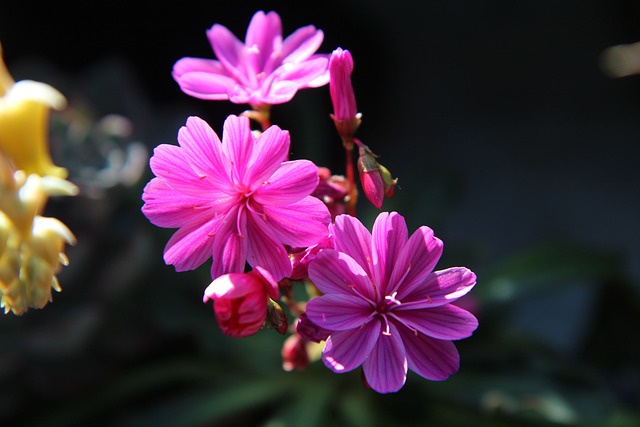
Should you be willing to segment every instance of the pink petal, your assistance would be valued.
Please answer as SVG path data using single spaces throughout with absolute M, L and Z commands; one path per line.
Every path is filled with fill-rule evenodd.
M 380 335 L 368 358 L 363 363 L 363 371 L 368 384 L 376 391 L 380 393 L 391 393 L 399 391 L 405 383 L 407 374 L 407 360 L 402 339 L 396 327 L 391 323 L 389 323 L 389 334 L 384 333 Z
M 243 217 L 238 218 L 238 209 L 235 207 L 226 213 L 216 234 L 213 243 L 212 253 L 214 254 L 211 270 L 211 277 L 214 279 L 224 274 L 231 273 L 239 273 L 244 272 L 246 261 L 246 255 L 245 240 L 240 236 L 240 232 L 246 234 L 246 225 Z
M 400 305 L 393 312 L 399 320 L 411 329 L 415 329 L 420 332 L 433 338 L 445 340 L 455 340 L 469 337 L 476 329 L 478 325 L 478 321 L 472 314 L 465 310 L 456 306 L 448 304 L 443 306 L 426 309 L 404 309 L 404 305 Z
M 191 116 L 187 119 L 187 123 L 179 131 L 178 136 L 178 140 L 183 150 L 185 158 L 191 167 L 200 177 L 205 179 L 219 190 L 234 194 L 234 191 L 230 183 L 229 174 L 231 170 L 231 164 L 222 151 L 222 144 L 217 135 L 206 122 L 198 117 Z
M 322 249 L 309 264 L 308 271 L 310 279 L 320 291 L 326 294 L 359 295 L 371 301 L 375 306 L 375 293 L 369 277 L 359 264 L 358 264 L 347 254 L 330 249 Z
M 250 98 L 250 104 L 259 104 L 261 103 L 273 105 L 281 104 L 290 101 L 297 92 L 300 87 L 297 83 L 284 80 L 280 81 L 276 81 L 269 85 L 263 85 L 263 91 L 259 94 L 253 94 Z
M 404 301 L 405 296 L 416 286 L 423 282 L 432 271 L 440 258 L 443 249 L 443 245 L 442 241 L 433 235 L 433 231 L 429 227 L 421 226 L 412 234 L 407 243 L 396 259 L 396 264 L 391 275 L 387 292 L 398 291 L 398 299 Z
M 229 93 L 233 91 L 236 83 L 219 61 L 215 60 L 188 57 L 178 60 L 175 64 L 172 73 L 173 78 L 179 85 L 182 91 L 189 95 L 200 99 L 215 100 L 225 100 L 229 98 Z
M 420 308 L 430 308 L 439 306 L 450 303 L 467 294 L 476 285 L 476 275 L 470 270 L 464 267 L 453 267 L 447 269 L 433 272 L 426 277 L 423 282 L 414 287 L 411 291 L 402 297 L 403 305 L 409 306 L 413 309 Z
M 364 325 L 360 328 L 344 331 L 333 332 L 326 342 L 322 356 L 324 364 L 330 369 L 337 373 L 342 373 L 350 371 L 360 366 L 369 355 L 381 334 L 381 324 L 377 319 Z
M 272 125 L 258 137 L 253 145 L 253 150 L 247 166 L 249 170 L 247 176 L 247 181 L 254 189 L 261 185 L 266 181 L 272 182 L 274 173 L 280 168 L 282 163 L 288 158 L 290 143 L 290 136 L 288 131 L 281 130 L 278 126 Z
M 175 266 L 176 271 L 180 272 L 195 269 L 204 263 L 212 254 L 213 236 L 219 227 L 219 223 L 215 218 L 203 224 L 194 224 L 188 227 L 184 227 L 175 232 L 166 245 L 164 253 L 164 259 L 166 263 Z
M 154 153 L 150 160 L 150 166 L 153 173 L 164 181 L 170 187 L 179 192 L 189 196 L 206 200 L 221 200 L 229 198 L 227 194 L 211 186 L 211 184 L 197 175 L 184 158 L 184 152 L 180 147 L 166 144 L 161 144 L 154 149 Z
M 333 238 L 336 250 L 346 253 L 358 263 L 371 278 L 373 274 L 371 243 L 371 234 L 358 219 L 346 214 L 336 216 L 334 223 L 330 228 Z
M 402 216 L 395 212 L 388 213 L 383 211 L 378 216 L 374 223 L 372 234 L 372 251 L 374 280 L 381 288 L 381 293 L 387 296 L 386 287 L 398 257 L 408 240 L 408 232 L 405 220 Z
M 317 186 L 319 181 L 318 174 L 318 168 L 311 161 L 305 160 L 296 160 L 280 163 L 276 171 L 262 181 L 260 186 L 253 195 L 253 200 L 260 204 L 279 205 L 284 205 L 297 202 L 309 195 L 314 191 Z
M 266 63 L 271 56 L 275 48 L 279 48 L 282 41 L 282 25 L 280 17 L 276 12 L 272 11 L 265 15 L 263 11 L 259 11 L 254 14 L 248 27 L 245 42 L 246 47 L 256 46 L 259 51 L 259 59 L 258 69 L 262 71 Z
M 373 307 L 365 300 L 355 295 L 331 294 L 314 298 L 309 301 L 306 306 L 306 311 L 307 315 L 316 325 L 329 330 L 340 330 L 357 329 L 372 319 L 375 313 Z
M 402 337 L 407 357 L 408 364 L 408 368 L 428 380 L 437 381 L 445 380 L 459 369 L 459 354 L 454 344 L 450 341 L 435 339 L 419 333 L 417 334 L 407 328 L 400 326 L 398 329 Z
M 276 76 L 276 81 L 286 81 L 296 83 L 299 89 L 308 87 L 308 83 L 325 75 L 329 77 L 329 57 L 316 57 L 318 58 L 308 60 L 298 63 L 285 63 L 274 71 Z
M 249 211 L 246 216 L 247 220 L 247 229 L 243 236 L 246 242 L 247 252 L 247 261 L 254 268 L 259 266 L 269 271 L 275 280 L 278 281 L 291 274 L 292 268 L 288 254 L 283 245 L 270 233 L 269 228 L 261 217 Z
M 206 33 L 208 38 L 217 58 L 228 72 L 232 76 L 240 83 L 246 86 L 251 83 L 247 78 L 244 66 L 245 57 L 244 54 L 245 46 L 229 29 L 224 26 L 219 24 L 215 24 Z
M 317 30 L 312 24 L 296 29 L 293 33 L 286 37 L 282 44 L 281 52 L 282 56 L 282 62 L 300 62 L 307 59 L 316 52 L 323 42 L 324 34 L 322 30 Z
M 232 180 L 239 184 L 246 184 L 245 179 L 247 172 L 247 167 L 251 158 L 255 142 L 255 138 L 250 127 L 250 122 L 248 118 L 244 116 L 229 115 L 226 119 L 223 126 L 223 134 L 222 145 L 223 151 L 233 167 Z
M 302 200 L 286 205 L 279 206 L 269 205 L 263 205 L 263 211 L 266 218 L 266 222 L 271 231 L 281 243 L 294 247 L 305 247 L 313 245 L 317 243 L 328 235 L 328 226 L 331 220 L 331 216 L 325 204 L 317 198 L 310 196 L 306 196 Z
M 201 212 L 208 209 L 208 205 L 204 204 L 202 199 L 191 197 L 178 192 L 169 186 L 161 178 L 154 178 L 144 187 L 142 198 L 145 203 L 142 208 L 142 212 L 148 218 L 150 222 L 157 226 L 167 228 L 177 228 L 189 222 L 193 221 L 195 212 Z M 212 215 L 211 211 L 207 211 L 208 216 Z

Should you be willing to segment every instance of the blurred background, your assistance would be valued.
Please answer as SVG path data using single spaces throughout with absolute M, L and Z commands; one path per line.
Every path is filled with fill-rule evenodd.
M 67 249 L 71 264 L 58 274 L 63 289 L 45 309 L 0 318 L 0 425 L 13 426 L 498 426 L 587 426 L 634 427 L 640 425 L 640 75 L 613 77 L 602 53 L 610 46 L 640 42 L 640 2 L 628 0 L 505 1 L 501 0 L 418 1 L 328 0 L 323 2 L 209 1 L 165 5 L 155 2 L 51 3 L 3 2 L 0 14 L 0 37 L 7 65 L 16 80 L 31 79 L 51 84 L 68 97 L 69 107 L 51 115 L 52 155 L 81 189 L 80 196 L 49 200 L 45 215 L 60 218 L 77 236 L 78 244 Z M 353 81 L 363 122 L 357 135 L 399 179 L 399 191 L 382 208 L 401 212 L 412 229 L 428 224 L 446 244 L 438 269 L 461 264 L 478 273 L 478 283 L 465 302 L 480 320 L 480 327 L 472 337 L 457 343 L 461 356 L 461 370 L 445 382 L 429 382 L 410 372 L 406 386 L 396 395 L 379 395 L 362 387 L 359 371 L 336 376 L 318 362 L 303 371 L 283 372 L 280 351 L 285 338 L 268 329 L 246 339 L 232 339 L 219 332 L 210 304 L 202 304 L 202 292 L 210 281 L 208 266 L 182 274 L 163 264 L 162 251 L 173 231 L 153 227 L 140 212 L 142 188 L 151 178 L 147 159 L 157 144 L 176 142 L 176 133 L 190 115 L 202 116 L 220 134 L 225 116 L 242 112 L 247 106 L 193 99 L 182 93 L 169 74 L 174 62 L 184 56 L 214 58 L 204 32 L 215 23 L 224 24 L 241 39 L 255 10 L 278 11 L 286 34 L 310 23 L 325 31 L 324 54 L 340 46 L 354 55 Z M 272 122 L 292 133 L 292 158 L 308 158 L 341 174 L 344 170 L 342 147 L 329 116 L 331 109 L 328 87 L 300 91 L 290 103 L 273 107 Z M 378 213 L 362 196 L 359 217 L 369 227 Z

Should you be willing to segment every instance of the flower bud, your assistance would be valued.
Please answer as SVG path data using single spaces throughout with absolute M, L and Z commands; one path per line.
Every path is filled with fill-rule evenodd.
M 392 178 L 391 174 L 387 168 L 380 164 L 378 166 L 384 185 L 384 193 L 387 198 L 392 198 L 395 193 L 395 188 L 397 184 L 398 178 Z
M 296 326 L 296 332 L 306 340 L 318 343 L 327 339 L 331 332 L 331 331 L 323 328 L 314 323 L 307 317 L 306 313 L 302 313 L 299 317 Z
M 294 333 L 286 339 L 283 345 L 281 353 L 283 361 L 282 367 L 286 371 L 292 371 L 295 369 L 305 369 L 309 364 L 309 358 L 305 341 L 300 335 Z
M 353 70 L 353 60 L 351 55 L 348 50 L 337 48 L 331 55 L 329 64 L 330 80 L 330 93 L 334 109 L 334 113 L 332 116 L 338 132 L 343 138 L 352 138 L 361 122 L 361 116 L 357 111 L 356 101 L 351 79 L 351 74 Z
M 380 209 L 382 206 L 385 190 L 384 182 L 379 169 L 379 165 L 374 156 L 369 150 L 365 150 L 361 148 L 357 162 L 362 188 L 364 193 L 368 199 L 376 208 Z
M 286 333 L 288 326 L 288 320 L 286 315 L 284 311 L 280 305 L 275 301 L 269 297 L 267 307 L 267 313 L 265 321 L 265 326 L 274 329 L 282 335 Z
M 253 271 L 246 273 L 230 273 L 217 277 L 204 291 L 203 303 L 213 299 L 213 307 L 217 323 L 224 334 L 233 337 L 246 337 L 257 333 L 264 325 L 267 315 L 267 308 L 270 297 L 278 298 L 279 294 L 276 283 L 268 272 L 257 266 Z

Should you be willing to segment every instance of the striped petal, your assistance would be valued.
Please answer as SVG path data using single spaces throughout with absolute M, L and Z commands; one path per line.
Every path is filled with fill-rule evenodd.
M 399 391 L 405 383 L 407 374 L 407 360 L 402 339 L 396 327 L 391 323 L 389 323 L 389 334 L 381 334 L 378 339 L 369 356 L 363 363 L 363 371 L 368 384 L 376 391 L 380 393 L 391 393 Z
M 366 301 L 358 296 L 352 295 L 334 295 L 326 295 L 314 298 L 309 301 L 306 306 L 306 315 L 317 325 L 327 330 L 339 331 L 358 328 L 372 319 L 375 313 L 373 307 Z
M 371 352 L 377 341 L 381 333 L 381 325 L 379 321 L 375 320 L 366 324 L 361 328 L 344 331 L 333 332 L 327 340 L 322 354 L 322 358 L 325 365 L 330 369 L 337 373 L 342 373 L 350 371 L 361 365 Z

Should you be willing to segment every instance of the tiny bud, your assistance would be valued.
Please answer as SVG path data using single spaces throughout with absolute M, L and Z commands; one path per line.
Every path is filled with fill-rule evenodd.
M 398 179 L 396 177 L 395 179 L 391 177 L 391 174 L 387 168 L 380 164 L 378 165 L 380 172 L 384 185 L 384 193 L 388 198 L 392 198 L 395 193 L 395 188 L 397 184 Z
M 331 331 L 323 328 L 314 323 L 307 317 L 306 313 L 302 313 L 299 318 L 296 324 L 296 332 L 306 340 L 311 341 L 318 343 L 327 339 L 331 332 Z
M 379 209 L 382 207 L 385 190 L 385 186 L 379 169 L 379 165 L 374 156 L 370 151 L 361 149 L 357 162 L 358 168 L 363 191 L 367 198 L 375 207 Z
M 278 332 L 283 335 L 286 333 L 288 326 L 288 320 L 286 315 L 284 311 L 280 305 L 275 301 L 273 299 L 269 298 L 267 306 L 267 313 L 265 321 L 265 326 L 274 329 Z
M 285 340 L 281 353 L 283 360 L 283 369 L 288 372 L 297 369 L 301 370 L 305 368 L 309 365 L 309 357 L 307 352 L 305 340 L 299 334 L 293 334 Z

